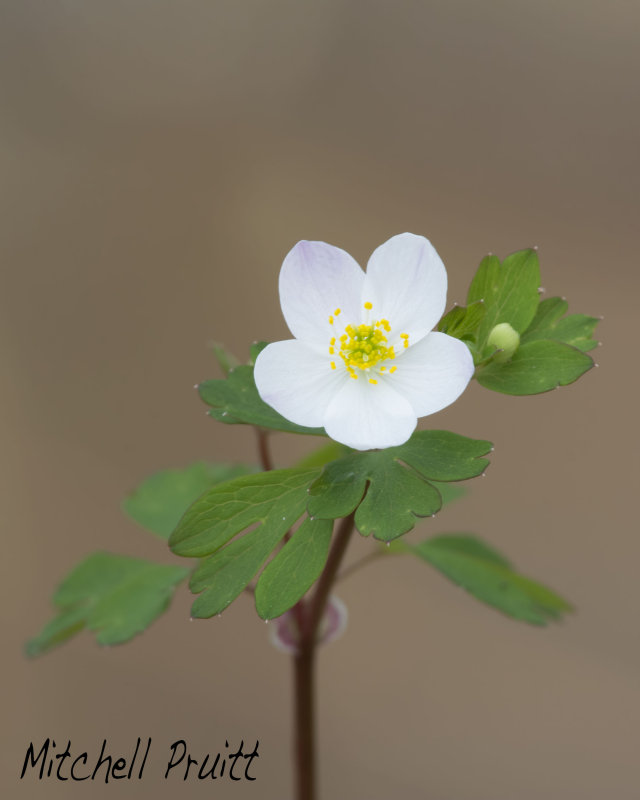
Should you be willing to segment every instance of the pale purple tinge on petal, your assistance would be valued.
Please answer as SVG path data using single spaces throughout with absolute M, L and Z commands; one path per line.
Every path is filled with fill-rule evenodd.
M 320 623 L 316 640 L 319 645 L 326 644 L 340 637 L 346 628 L 348 617 L 347 608 L 341 600 L 332 594 L 328 600 L 324 615 Z M 298 649 L 298 630 L 295 615 L 291 609 L 273 621 L 269 633 L 270 642 L 280 651 L 289 654 L 295 654 Z
M 416 342 L 434 328 L 445 310 L 447 287 L 447 274 L 443 263 L 433 246 L 426 238 L 409 233 L 402 233 L 391 238 L 376 249 L 369 260 L 363 289 L 362 302 L 372 302 L 371 316 L 375 319 L 385 318 L 391 323 L 393 336 L 397 337 L 401 333 L 409 333 L 411 342 Z
M 344 250 L 322 242 L 301 241 L 296 244 L 285 258 L 280 272 L 279 285 L 281 307 L 288 327 L 297 339 L 320 346 L 327 346 L 332 335 L 329 317 L 339 308 L 341 312 L 337 321 L 342 323 L 339 333 L 344 330 L 344 325 L 359 320 L 364 273 L 355 260 Z
M 321 355 L 303 342 L 296 340 L 286 340 L 269 344 L 257 357 L 254 369 L 254 379 L 261 398 L 287 419 L 297 424 L 309 427 L 321 427 L 328 406 L 348 378 L 344 369 L 331 369 L 329 355 Z
M 389 379 L 393 379 L 393 387 L 410 402 L 416 415 L 420 417 L 434 413 L 450 405 L 462 394 L 474 373 L 473 357 L 465 343 L 443 333 L 431 332 L 421 340 L 407 349 L 393 362 L 398 369 Z
M 377 374 L 373 379 L 379 382 L 374 385 L 370 384 L 366 373 L 362 372 L 356 380 L 348 378 L 337 393 L 332 398 L 327 408 L 323 422 L 327 434 L 333 439 L 357 450 L 379 449 L 402 444 L 409 439 L 417 424 L 417 416 L 410 402 Z

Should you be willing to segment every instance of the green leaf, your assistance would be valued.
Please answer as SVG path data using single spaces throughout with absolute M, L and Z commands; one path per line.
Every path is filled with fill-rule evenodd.
M 262 573 L 256 587 L 255 599 L 257 612 L 262 619 L 271 619 L 279 616 L 295 605 L 308 590 L 320 575 L 325 565 L 328 555 L 332 532 L 332 520 L 312 520 L 307 518 Z
M 497 609 L 508 616 L 531 624 L 545 626 L 549 621 L 558 620 L 562 614 L 572 610 L 568 602 L 546 587 L 515 572 L 506 558 L 476 537 L 459 534 L 449 534 L 435 537 L 415 545 L 401 544 L 405 552 L 410 552 L 429 563 L 449 579 L 466 590 L 479 600 Z
M 166 470 L 156 473 L 145 480 L 123 501 L 123 510 L 133 519 L 141 525 L 162 538 L 167 539 L 188 507 L 202 494 L 214 485 L 251 472 L 251 468 L 240 465 L 225 465 L 197 462 L 185 468 Z
M 356 509 L 355 522 L 360 533 L 388 542 L 412 529 L 418 517 L 432 516 L 442 507 L 442 500 L 437 488 L 429 481 L 458 481 L 473 477 L 483 472 L 489 461 L 480 457 L 491 450 L 491 442 L 470 439 L 445 431 L 419 431 L 404 445 L 383 450 L 354 453 L 327 465 L 320 476 L 311 486 L 307 512 L 313 517 L 331 519 L 347 516 Z
M 25 649 L 28 657 L 36 657 L 64 642 L 82 630 L 85 626 L 86 619 L 85 608 L 74 608 L 62 612 L 45 625 L 39 634 L 28 642 Z
M 442 534 L 425 541 L 416 547 L 419 551 L 428 553 L 435 552 L 443 552 L 452 553 L 469 558 L 474 559 L 507 569 L 512 569 L 512 565 L 506 557 L 491 546 L 476 536 L 464 534 Z
M 302 458 L 296 465 L 299 468 L 313 468 L 320 467 L 347 454 L 352 451 L 347 447 L 335 441 L 331 440 L 325 445 Z
M 562 298 L 558 297 L 552 297 L 540 301 L 534 317 L 523 336 L 545 331 L 551 331 L 559 319 L 568 311 L 568 302 Z M 543 334 L 542 338 L 553 338 Z
M 240 477 L 211 489 L 196 501 L 183 516 L 169 540 L 170 547 L 178 556 L 199 557 L 209 555 L 222 547 L 238 533 L 257 523 L 261 526 L 262 536 L 270 539 L 272 533 L 278 542 L 303 513 L 306 503 L 308 485 L 319 475 L 319 469 L 304 469 L 292 468 L 266 472 Z
M 439 331 L 460 339 L 475 339 L 477 331 L 486 313 L 486 308 L 483 302 L 478 301 L 473 303 L 466 307 L 462 306 L 456 306 L 449 311 L 441 320 L 438 326 Z
M 558 341 L 572 346 L 584 352 L 588 352 L 597 346 L 598 342 L 593 337 L 594 330 L 599 321 L 597 318 L 581 314 L 565 315 L 568 309 L 568 304 L 563 298 L 553 297 L 541 301 L 535 316 L 533 320 L 521 338 L 521 343 L 548 339 Z
M 511 395 L 529 395 L 548 391 L 560 385 L 566 385 L 576 380 L 593 366 L 593 361 L 589 356 L 574 347 L 553 340 L 539 340 L 522 344 L 511 359 L 503 363 L 492 362 L 477 370 L 476 377 L 481 385 L 492 390 Z
M 253 365 L 242 365 L 231 370 L 227 379 L 208 380 L 198 385 L 198 389 L 201 399 L 212 408 L 208 413 L 217 420 L 227 424 L 249 424 L 281 431 L 314 435 L 326 435 L 323 428 L 309 428 L 290 422 L 263 401 L 258 394 L 253 375 Z
M 460 483 L 450 483 L 430 480 L 430 482 L 438 491 L 441 497 L 443 507 L 463 497 L 467 494 L 468 490 L 466 486 Z
M 191 506 L 170 538 L 170 547 L 177 555 L 202 557 L 190 581 L 190 588 L 195 593 L 203 592 L 193 603 L 192 614 L 196 617 L 209 617 L 222 612 L 246 587 L 288 531 L 304 513 L 309 485 L 319 474 L 319 469 L 291 469 L 271 471 L 242 477 L 213 488 Z M 238 538 L 233 537 L 254 525 L 258 526 Z
M 471 439 L 448 431 L 430 430 L 428 431 L 417 431 L 405 444 L 395 448 L 389 448 L 384 452 L 408 464 L 426 478 L 444 482 L 465 480 L 480 475 L 488 467 L 488 460 L 481 457 L 488 454 L 493 448 L 491 441 Z
M 54 596 L 54 605 L 61 610 L 59 615 L 46 625 L 38 636 L 27 644 L 27 653 L 31 656 L 39 655 L 74 635 L 85 627 L 97 634 L 99 644 L 118 644 L 126 641 L 147 628 L 168 607 L 176 585 L 188 575 L 188 568 L 156 564 L 144 560 L 105 553 L 95 553 L 79 564 L 62 583 Z
M 220 613 L 243 591 L 284 536 L 284 532 L 279 527 L 265 526 L 251 531 L 218 550 L 210 556 L 201 560 L 190 582 L 190 590 L 195 593 L 203 592 L 193 603 L 191 612 L 194 617 L 207 618 Z
M 501 264 L 497 256 L 489 255 L 483 259 L 470 286 L 467 300 L 469 304 L 483 300 L 485 308 L 485 314 L 478 328 L 477 343 L 481 351 L 494 325 L 507 322 L 519 333 L 525 332 L 534 317 L 539 301 L 540 274 L 537 253 L 532 249 L 526 249 L 509 255 Z
M 212 342 L 211 345 L 213 352 L 224 375 L 227 376 L 231 370 L 239 365 L 238 359 L 231 353 L 219 342 Z
M 256 341 L 251 344 L 250 349 L 250 359 L 249 363 L 252 367 L 261 351 L 267 347 L 268 342 L 262 341 Z

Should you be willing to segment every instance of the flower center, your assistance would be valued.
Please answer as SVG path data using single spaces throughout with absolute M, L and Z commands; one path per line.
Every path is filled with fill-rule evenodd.
M 358 325 L 348 324 L 344 329 L 345 333 L 338 337 L 332 336 L 329 345 L 329 355 L 336 355 L 342 360 L 347 371 L 352 379 L 357 379 L 362 372 L 366 375 L 383 373 L 388 370 L 391 375 L 398 368 L 394 365 L 389 368 L 385 362 L 396 359 L 396 355 L 393 344 L 390 345 L 387 335 L 391 333 L 391 324 L 387 319 L 368 320 Z M 338 307 L 329 318 L 329 324 L 333 327 L 341 312 Z M 399 335 L 405 349 L 409 346 L 409 334 L 403 333 Z M 367 319 L 373 305 L 367 301 L 364 305 Z M 376 384 L 378 380 L 369 376 L 369 383 Z M 331 360 L 331 369 L 336 369 L 336 360 Z

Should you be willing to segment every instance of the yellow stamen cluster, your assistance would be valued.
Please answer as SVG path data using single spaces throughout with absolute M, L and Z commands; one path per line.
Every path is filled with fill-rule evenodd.
M 340 338 L 340 349 L 339 354 L 352 378 L 357 378 L 356 369 L 368 371 L 381 361 L 395 358 L 393 347 L 387 347 L 387 339 L 382 330 L 383 326 L 380 320 L 372 325 L 362 324 L 355 327 L 349 324 L 345 329 L 345 333 Z
M 390 333 L 391 329 L 390 323 L 387 319 L 374 320 L 371 324 L 365 323 L 355 326 L 350 324 L 345 327 L 345 333 L 338 338 L 332 336 L 329 343 L 329 354 L 333 356 L 336 352 L 342 360 L 349 374 L 353 379 L 357 379 L 361 371 L 367 372 L 375 368 L 375 373 L 382 373 L 388 370 L 390 374 L 396 372 L 397 366 L 389 367 L 379 362 L 395 359 L 396 355 L 393 345 L 389 346 L 386 334 Z M 400 334 L 405 349 L 409 346 L 409 334 Z M 329 318 L 329 322 L 332 326 L 340 312 L 339 307 Z M 365 311 L 372 311 L 372 302 L 364 302 Z M 368 382 L 375 385 L 379 382 L 374 377 L 369 377 Z M 331 360 L 330 365 L 332 370 L 336 369 L 336 362 Z

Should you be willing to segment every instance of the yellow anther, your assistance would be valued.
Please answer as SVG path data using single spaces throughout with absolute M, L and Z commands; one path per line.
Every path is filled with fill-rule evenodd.
M 329 352 L 332 356 L 335 352 L 340 357 L 350 377 L 356 380 L 362 373 L 377 374 L 396 371 L 388 366 L 388 361 L 397 357 L 393 346 L 388 346 L 388 340 L 385 334 L 391 332 L 391 325 L 387 319 L 366 321 L 355 325 L 349 324 L 344 327 L 344 333 L 337 337 L 330 337 Z M 408 334 L 402 334 L 399 339 L 408 347 Z M 373 304 L 369 302 L 363 304 L 367 311 L 371 309 Z M 378 383 L 378 379 L 366 377 L 373 385 Z M 335 321 L 334 317 L 330 317 L 331 321 Z M 338 314 L 339 308 L 334 313 Z M 337 362 L 331 362 L 333 370 L 333 364 Z
M 330 362 L 331 366 L 331 369 L 334 370 L 336 369 L 336 365 L 334 361 L 332 361 Z
M 408 339 L 405 339 L 404 342 L 404 348 L 408 348 L 409 344 L 409 343 Z
M 334 315 L 337 316 L 341 313 L 341 309 L 340 308 L 336 308 L 334 312 Z
M 391 367 L 389 371 L 390 373 L 394 373 L 397 369 L 397 365 L 396 367 L 395 365 Z
M 367 302 L 364 303 L 364 308 L 367 310 L 371 310 L 372 308 L 372 303 L 367 301 Z
M 331 324 L 331 326 L 334 322 L 334 320 L 333 316 L 329 316 L 328 321 L 329 319 L 329 324 Z

